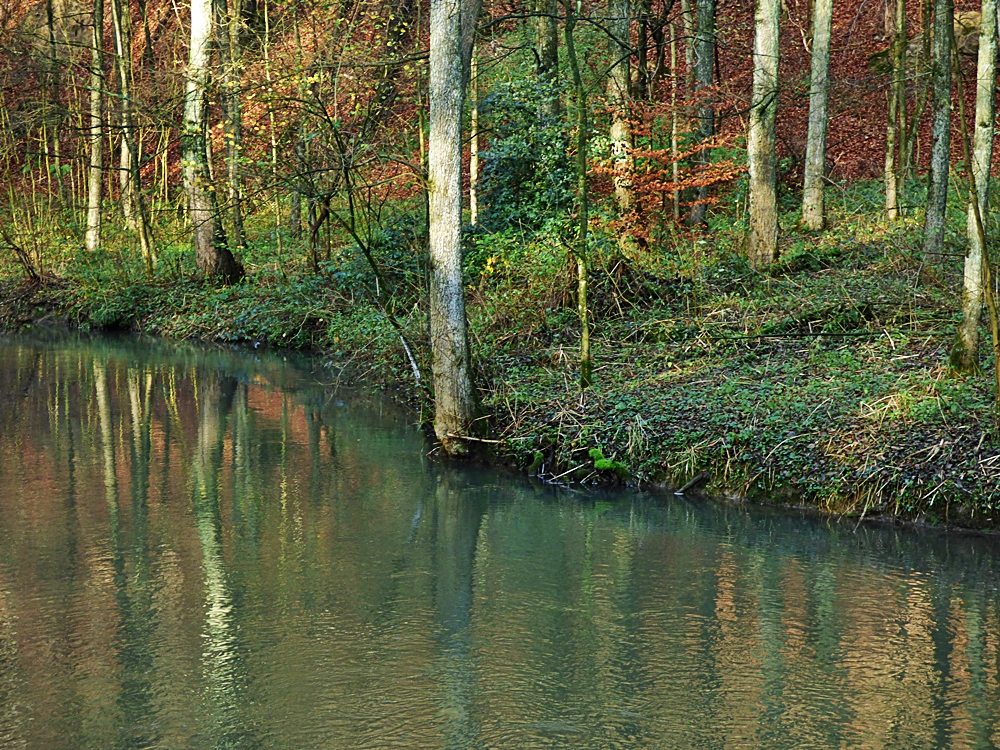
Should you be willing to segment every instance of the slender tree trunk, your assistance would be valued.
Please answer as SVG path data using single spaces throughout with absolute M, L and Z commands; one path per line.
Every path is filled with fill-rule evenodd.
M 242 64 L 240 40 L 242 9 L 240 0 L 228 0 L 225 17 L 227 36 L 227 57 L 224 67 L 223 85 L 225 109 L 225 131 L 229 190 L 229 204 L 232 228 L 232 243 L 239 252 L 244 246 L 244 236 L 242 198 L 243 193 L 242 148 Z
M 56 39 L 53 0 L 47 0 L 46 5 L 49 51 L 50 58 L 48 62 L 51 103 L 51 111 L 46 114 L 55 115 L 51 118 L 52 126 L 52 152 L 54 173 L 59 200 L 65 203 L 66 195 L 61 167 L 61 153 L 60 134 L 63 117 L 62 117 L 60 56 Z
M 674 22 L 670 20 L 669 25 L 670 42 L 671 100 L 671 166 L 674 185 L 672 193 L 672 201 L 673 217 L 676 222 L 680 220 L 680 192 L 677 186 L 679 182 L 679 144 L 677 98 L 678 82 L 677 78 L 676 29 Z
M 102 215 L 103 160 L 103 53 L 102 49 L 103 41 L 104 6 L 103 0 L 94 0 L 93 9 L 93 27 L 89 89 L 90 109 L 89 150 L 87 228 L 85 238 L 86 249 L 92 252 L 98 249 L 101 243 Z
M 205 117 L 206 86 L 208 77 L 213 14 L 211 0 L 191 0 L 191 38 L 185 95 L 183 137 L 184 184 L 188 195 L 189 215 L 193 225 L 196 266 L 200 274 L 229 283 L 237 281 L 242 275 L 243 270 L 226 245 L 225 234 L 218 219 L 214 196 L 208 173 L 207 160 Z
M 821 230 L 824 225 L 824 187 L 828 117 L 828 104 L 831 30 L 832 26 L 833 0 L 816 0 L 813 12 L 813 27 L 809 118 L 804 177 L 802 220 L 804 227 L 813 230 Z
M 896 72 L 892 94 L 895 98 L 899 125 L 897 130 L 898 154 L 896 161 L 897 204 L 899 217 L 903 216 L 907 181 L 909 172 L 907 144 L 908 122 L 906 95 L 907 61 L 908 31 L 907 27 L 906 0 L 896 0 L 895 11 L 895 45 L 893 67 Z
M 696 0 L 697 23 L 694 44 L 694 75 L 696 95 L 701 95 L 698 112 L 699 132 L 699 140 L 703 142 L 711 138 L 714 133 L 714 108 L 707 96 L 707 90 L 714 86 L 716 0 Z M 697 188 L 696 200 L 688 216 L 688 225 L 695 226 L 704 223 L 708 193 L 708 185 L 702 185 Z M 697 154 L 696 163 L 705 169 L 711 164 L 711 151 L 704 149 Z
M 983 0 L 979 39 L 974 141 L 971 160 L 975 183 L 975 192 L 979 205 L 979 220 L 987 216 L 989 183 L 994 137 L 994 104 L 996 92 L 997 52 L 997 0 Z M 959 325 L 951 355 L 951 367 L 962 372 L 974 372 L 978 365 L 979 325 L 983 304 L 984 248 L 980 240 L 975 206 L 969 201 L 967 227 L 968 249 L 964 265 L 964 284 L 962 300 L 962 319 Z
M 934 0 L 923 0 L 921 7 L 921 21 L 922 25 L 920 53 L 915 67 L 916 77 L 914 88 L 914 112 L 909 121 L 909 128 L 906 139 L 904 165 L 906 175 L 905 180 L 913 179 L 916 165 L 920 163 L 919 127 L 922 120 L 930 88 L 931 67 L 932 13 Z
M 753 85 L 748 138 L 750 225 L 748 256 L 751 264 L 758 267 L 767 265 L 776 260 L 778 231 L 776 189 L 776 143 L 775 126 L 778 92 L 780 0 L 757 0 L 753 60 Z
M 567 55 L 571 68 L 575 98 L 577 121 L 577 147 L 576 162 L 578 201 L 578 231 L 577 246 L 574 252 L 577 268 L 577 286 L 578 310 L 581 328 L 580 371 L 580 388 L 588 388 L 592 382 L 592 362 L 590 348 L 589 310 L 587 293 L 588 275 L 588 233 L 589 215 L 587 173 L 588 133 L 589 129 L 586 90 L 583 83 L 574 37 L 575 26 L 581 10 L 581 0 L 563 0 L 567 16 L 564 30 Z
M 928 266 L 940 263 L 944 240 L 944 230 L 950 161 L 951 103 L 951 49 L 953 14 L 952 0 L 935 0 L 932 83 L 934 119 L 932 129 L 931 160 L 928 180 L 927 203 L 924 228 L 923 257 L 925 273 Z
M 558 117 L 560 110 L 558 64 L 558 29 L 557 25 L 558 7 L 558 0 L 536 0 L 536 39 L 535 48 L 537 63 L 537 76 L 540 92 L 538 115 L 543 118 Z
M 148 217 L 141 192 L 139 160 L 139 153 L 136 143 L 136 131 L 132 97 L 131 14 L 126 0 L 112 0 L 112 16 L 119 81 L 119 94 L 121 99 L 122 155 L 122 202 L 126 208 L 126 217 L 131 216 L 130 227 L 137 233 L 142 257 L 148 272 L 152 272 L 157 259 L 151 236 Z
M 461 127 L 466 68 L 471 54 L 471 43 L 478 14 L 461 6 L 460 0 L 432 0 L 430 8 L 430 130 L 428 147 L 430 276 L 430 325 L 435 404 L 435 432 L 445 451 L 451 454 L 465 453 L 468 449 L 462 438 L 471 427 L 475 409 L 461 264 L 462 183 L 462 160 Z M 465 41 L 471 42 L 466 52 Z
M 474 46 L 471 61 L 471 81 L 472 97 L 470 117 L 470 155 L 469 180 L 470 224 L 475 227 L 478 223 L 478 183 L 479 161 L 479 92 L 477 50 Z
M 645 100 L 651 97 L 651 86 L 649 66 L 649 41 L 650 37 L 649 28 L 650 24 L 651 0 L 639 0 L 639 7 L 637 15 L 638 23 L 636 57 L 636 71 L 632 82 L 633 94 L 635 98 Z
M 623 214 L 629 213 L 634 207 L 633 183 L 634 159 L 631 153 L 634 145 L 633 135 L 628 121 L 630 106 L 630 4 L 629 0 L 609 0 L 608 9 L 609 54 L 613 64 L 608 74 L 607 96 L 611 111 L 612 122 L 609 135 L 615 173 L 613 181 L 619 211 Z

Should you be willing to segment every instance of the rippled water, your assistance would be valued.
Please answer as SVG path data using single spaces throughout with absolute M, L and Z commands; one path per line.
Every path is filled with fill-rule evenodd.
M 332 377 L 270 357 L 129 339 L 0 339 L 0 748 L 878 748 L 993 747 L 1000 737 L 1000 606 L 997 544 L 989 539 L 840 524 L 792 514 L 637 494 L 568 492 L 495 472 L 440 467 L 424 457 L 428 446 L 405 415 L 381 400 L 322 385 Z

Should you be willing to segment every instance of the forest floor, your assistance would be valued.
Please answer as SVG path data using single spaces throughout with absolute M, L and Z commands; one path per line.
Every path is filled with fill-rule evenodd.
M 541 245 L 513 249 L 516 239 L 495 238 L 470 252 L 469 329 L 491 461 L 516 466 L 550 482 L 681 486 L 693 480 L 702 490 L 765 502 L 801 505 L 861 517 L 883 516 L 975 527 L 1000 526 L 1000 434 L 994 414 L 989 339 L 983 330 L 983 373 L 958 377 L 946 367 L 960 302 L 961 237 L 951 237 L 957 251 L 938 272 L 940 283 L 919 285 L 916 220 L 887 231 L 879 220 L 842 219 L 821 235 L 783 233 L 781 260 L 764 274 L 750 269 L 739 257 L 736 231 L 681 236 L 657 252 L 658 262 L 642 262 L 598 249 L 592 280 L 594 386 L 582 392 L 577 383 L 578 330 L 566 253 L 551 243 L 548 266 Z M 36 285 L 23 281 L 15 268 L 0 271 L 0 331 L 52 324 L 132 330 L 172 337 L 311 348 L 370 382 L 401 388 L 425 419 L 429 412 L 395 331 L 361 288 L 342 263 L 321 264 L 320 271 L 257 251 L 246 253 L 248 279 L 232 287 L 215 288 L 181 272 L 107 274 L 90 261 L 69 260 Z M 427 380 L 431 370 L 423 342 L 426 322 L 418 293 L 398 294 L 395 308 Z

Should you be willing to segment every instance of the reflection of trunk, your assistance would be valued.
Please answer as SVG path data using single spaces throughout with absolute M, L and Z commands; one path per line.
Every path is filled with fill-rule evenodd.
M 557 26 L 558 0 L 536 0 L 536 35 L 535 50 L 537 58 L 537 79 L 540 92 L 538 113 L 541 118 L 559 116 L 560 102 L 558 90 L 558 30 Z
M 822 230 L 824 223 L 824 210 L 823 181 L 825 176 L 828 87 L 833 0 L 817 0 L 814 9 L 813 40 L 810 86 L 810 99 L 808 131 L 804 175 L 802 222 L 809 230 Z
M 212 0 L 194 0 L 191 4 L 191 39 L 184 108 L 183 155 L 185 189 L 188 193 L 189 217 L 193 224 L 196 266 L 200 274 L 229 283 L 235 282 L 242 276 L 243 270 L 226 245 L 225 235 L 219 222 L 207 164 L 205 105 L 210 53 L 210 44 L 212 29 Z
M 451 479 L 441 476 L 437 485 L 434 510 L 435 554 L 435 599 L 437 615 L 442 633 L 443 671 L 445 704 L 441 711 L 448 719 L 444 728 L 447 747 L 477 747 L 478 731 L 473 712 L 475 701 L 475 668 L 471 651 L 472 639 L 471 628 L 476 555 L 483 515 L 486 510 L 483 493 L 468 493 L 464 487 L 451 487 Z
M 458 0 L 432 0 L 430 21 L 430 129 L 428 163 L 429 170 L 430 320 L 435 406 L 435 433 L 447 453 L 465 453 L 466 445 L 456 436 L 465 435 L 473 420 L 474 406 L 461 261 L 462 192 L 462 160 L 461 127 L 466 60 L 471 56 L 472 35 L 478 13 L 469 13 Z M 468 40 L 468 50 L 463 48 Z
M 994 134 L 994 103 L 996 88 L 997 24 L 997 0 L 983 0 L 979 41 L 974 141 L 972 153 L 972 167 L 979 206 L 979 217 L 987 217 L 988 198 Z M 983 305 L 984 285 L 984 249 L 979 239 L 975 208 L 971 203 L 968 207 L 967 232 L 968 248 L 964 266 L 964 285 L 962 299 L 962 320 L 958 327 L 951 357 L 951 367 L 963 372 L 972 372 L 976 369 L 979 340 L 979 324 Z
M 608 74 L 607 93 L 612 119 L 609 135 L 614 169 L 614 188 L 619 210 L 623 215 L 629 213 L 634 208 L 633 185 L 634 158 L 632 154 L 633 138 L 628 120 L 630 101 L 630 73 L 629 0 L 609 0 L 608 11 L 609 55 L 613 65 Z
M 776 259 L 778 230 L 776 196 L 775 124 L 777 104 L 778 82 L 780 0 L 757 0 L 753 61 L 753 87 L 748 138 L 750 229 L 748 252 L 750 263 L 758 267 L 767 265 Z
M 708 98 L 708 89 L 714 86 L 715 36 L 715 20 L 716 0 L 696 0 L 697 28 L 694 44 L 694 68 L 695 90 L 701 97 L 699 104 L 698 117 L 699 127 L 698 134 L 701 142 L 711 138 L 714 132 L 714 109 Z M 697 188 L 696 203 L 692 206 L 688 219 L 689 225 L 696 226 L 704 223 L 708 193 L 708 186 L 702 185 Z M 711 153 L 707 148 L 697 153 L 696 162 L 703 168 L 707 168 L 711 160 Z
M 104 4 L 102 0 L 94 0 L 93 9 L 93 27 L 89 89 L 90 113 L 88 186 L 87 223 L 85 242 L 86 249 L 92 252 L 98 249 L 101 243 L 103 156 L 103 56 L 102 52 Z
M 924 228 L 923 260 L 925 265 L 939 263 L 944 242 L 944 228 L 950 164 L 951 94 L 951 46 L 953 15 L 952 0 L 935 0 L 932 85 L 934 118 L 932 128 L 931 157 Z

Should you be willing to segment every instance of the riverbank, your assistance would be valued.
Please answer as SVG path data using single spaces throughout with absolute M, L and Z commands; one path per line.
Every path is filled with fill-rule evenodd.
M 946 364 L 957 315 L 959 257 L 940 270 L 940 284 L 919 286 L 913 225 L 886 232 L 878 222 L 844 221 L 818 237 L 789 234 L 780 263 L 764 275 L 749 269 L 723 233 L 709 246 L 702 236 L 679 237 L 668 258 L 650 262 L 604 253 L 593 273 L 595 386 L 581 393 L 576 383 L 577 330 L 564 252 L 535 245 L 502 254 L 495 238 L 476 246 L 469 257 L 470 334 L 485 417 L 490 426 L 489 458 L 556 482 L 609 482 L 676 487 L 691 483 L 709 492 L 862 517 L 883 516 L 974 527 L 1000 526 L 1000 449 L 989 376 L 955 377 Z M 65 272 L 32 286 L 10 276 L 0 284 L 0 324 L 6 331 L 55 324 L 142 332 L 170 337 L 316 349 L 370 381 L 401 387 L 412 404 L 429 414 L 396 331 L 354 280 L 333 269 L 316 273 L 303 264 L 248 263 L 248 280 L 231 288 L 213 288 L 184 274 L 123 278 Z M 426 381 L 430 370 L 422 333 L 426 324 L 418 294 L 398 294 L 394 311 Z

